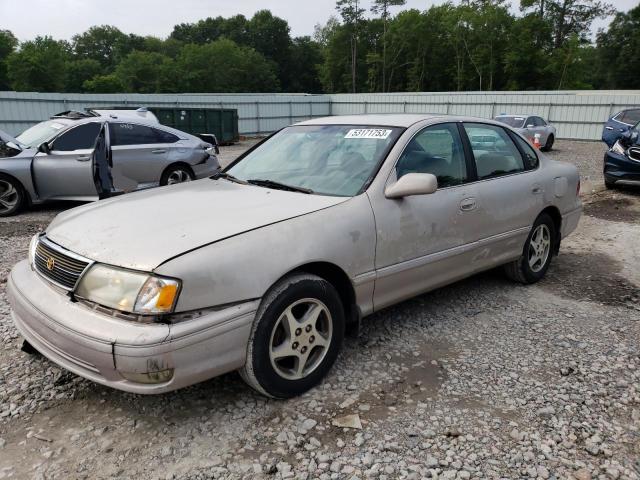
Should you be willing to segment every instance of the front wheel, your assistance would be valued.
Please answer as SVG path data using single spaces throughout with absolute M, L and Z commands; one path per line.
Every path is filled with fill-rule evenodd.
M 191 170 L 188 166 L 178 165 L 173 165 L 168 168 L 163 174 L 160 181 L 160 185 L 162 186 L 175 184 L 188 182 L 194 180 L 195 176 Z
M 25 202 L 25 194 L 21 184 L 16 180 L 8 176 L 0 174 L 0 217 L 5 217 L 15 215 L 23 206 Z
M 536 220 L 530 232 L 524 247 L 523 253 L 519 259 L 505 265 L 505 272 L 510 279 L 525 284 L 532 284 L 542 279 L 546 273 L 551 261 L 557 233 L 554 222 L 550 216 L 543 212 Z
M 260 393 L 275 398 L 290 398 L 301 394 L 318 384 L 331 368 L 339 353 L 344 335 L 344 309 L 338 293 L 330 283 L 319 277 L 307 274 L 297 274 L 286 278 L 275 285 L 265 297 L 257 313 L 248 344 L 246 362 L 240 373 L 245 382 Z

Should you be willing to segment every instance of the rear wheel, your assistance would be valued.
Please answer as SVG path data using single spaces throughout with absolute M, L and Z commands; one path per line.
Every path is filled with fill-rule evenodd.
M 300 395 L 320 382 L 332 366 L 340 350 L 344 334 L 344 310 L 338 293 L 330 283 L 317 276 L 305 274 L 297 274 L 286 278 L 274 286 L 265 297 L 257 313 L 249 340 L 245 365 L 240 372 L 243 379 L 260 393 L 276 398 L 288 398 Z
M 544 212 L 536 220 L 530 232 L 524 247 L 523 253 L 519 259 L 505 265 L 505 272 L 509 278 L 515 281 L 526 284 L 534 283 L 543 278 L 550 264 L 553 254 L 553 249 L 556 244 L 556 230 L 555 225 L 551 217 Z
M 551 151 L 554 143 L 554 135 L 550 134 L 548 137 L 546 142 L 542 149 L 544 151 Z
M 192 171 L 188 166 L 182 165 L 175 165 L 168 167 L 163 174 L 160 181 L 161 186 L 188 182 L 194 180 L 195 176 Z
M 0 217 L 5 217 L 14 215 L 21 209 L 25 201 L 25 194 L 21 184 L 13 178 L 5 175 L 0 174 Z

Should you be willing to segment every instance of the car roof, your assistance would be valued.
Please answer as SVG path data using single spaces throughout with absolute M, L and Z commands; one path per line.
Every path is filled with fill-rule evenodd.
M 483 123 L 497 125 L 501 127 L 506 127 L 502 123 L 489 119 L 477 117 L 440 114 L 362 114 L 360 115 L 343 115 L 324 117 L 308 120 L 294 124 L 295 126 L 314 125 L 355 125 L 372 126 L 395 127 L 403 127 L 407 128 L 419 122 L 428 121 L 432 123 L 453 122 L 464 122 Z
M 528 117 L 533 116 L 541 117 L 541 115 L 535 114 L 500 114 L 495 117 L 496 118 L 502 118 L 506 117 L 513 118 L 517 117 L 520 118 L 520 117 L 524 118 Z
M 408 127 L 421 121 L 443 117 L 443 115 L 433 114 L 362 114 L 360 115 L 346 115 L 332 116 L 317 118 L 297 123 L 294 125 L 368 125 L 397 127 Z

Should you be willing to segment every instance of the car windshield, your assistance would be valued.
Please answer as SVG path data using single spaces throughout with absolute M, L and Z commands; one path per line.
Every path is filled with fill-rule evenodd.
M 353 196 L 359 193 L 404 129 L 396 127 L 385 127 L 354 125 L 310 125 L 285 128 L 263 143 L 226 171 L 238 179 L 251 182 L 258 179 L 263 186 L 278 187 L 263 181 L 282 183 L 287 186 L 310 190 L 314 193 L 341 196 Z
M 497 116 L 495 120 L 508 125 L 514 128 L 523 128 L 525 119 L 526 118 L 517 116 Z
M 35 148 L 47 141 L 51 139 L 67 125 L 53 120 L 50 120 L 39 123 L 28 129 L 15 138 L 24 145 Z

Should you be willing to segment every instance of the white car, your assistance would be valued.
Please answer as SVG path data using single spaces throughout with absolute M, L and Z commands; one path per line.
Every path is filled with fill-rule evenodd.
M 533 143 L 534 138 L 537 134 L 540 142 L 540 149 L 544 151 L 551 151 L 556 137 L 556 128 L 541 117 L 536 115 L 510 115 L 502 114 L 494 118 L 495 120 L 508 125 L 516 130 Z

